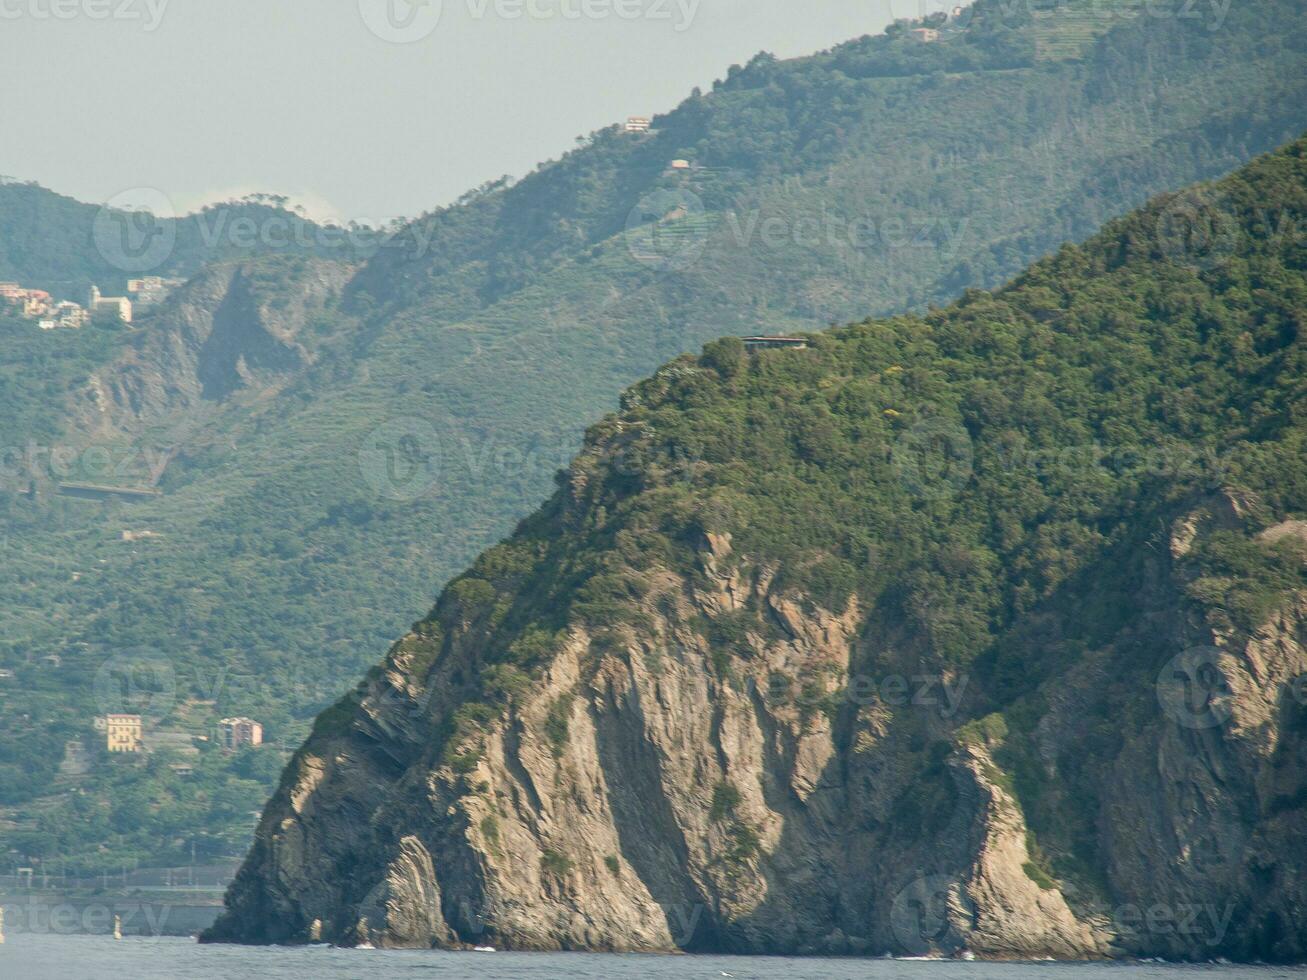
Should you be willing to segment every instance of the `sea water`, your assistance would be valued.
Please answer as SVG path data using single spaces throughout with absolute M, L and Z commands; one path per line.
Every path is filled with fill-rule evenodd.
M 331 947 L 256 947 L 198 944 L 186 938 L 84 936 L 19 933 L 0 946 L 0 980 L 324 980 L 384 980 L 388 978 L 605 978 L 687 978 L 751 980 L 900 980 L 1059 980 L 1190 980 L 1199 976 L 1219 980 L 1266 980 L 1307 977 L 1307 968 L 1262 966 L 1072 963 L 1005 963 L 871 959 L 555 953 L 465 952 L 339 949 Z

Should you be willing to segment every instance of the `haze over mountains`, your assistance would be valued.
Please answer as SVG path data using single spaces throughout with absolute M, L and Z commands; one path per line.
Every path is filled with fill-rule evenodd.
M 1039 257 L 1162 191 L 1221 174 L 1307 128 L 1307 31 L 1294 3 L 1262 0 L 1191 14 L 1192 5 L 982 5 L 934 44 L 918 44 L 899 30 L 784 63 L 762 55 L 656 121 L 648 136 L 610 129 L 515 184 L 489 184 L 393 236 L 374 254 L 351 247 L 244 247 L 183 223 L 158 273 L 189 278 L 161 308 L 124 330 L 35 338 L 27 325 L 4 323 L 6 446 L 70 446 L 74 466 L 55 465 L 46 448 L 4 475 L 3 663 L 27 694 L 0 702 L 4 788 L 20 848 L 92 868 L 199 843 L 208 855 L 239 851 L 272 772 L 206 760 L 223 792 L 202 799 L 167 772 L 104 769 L 94 777 L 92 804 L 47 795 L 66 740 L 92 741 L 95 713 L 136 708 L 160 731 L 202 730 L 223 714 L 255 715 L 287 746 L 367 667 L 449 578 L 547 495 L 588 422 L 614 406 L 618 392 L 667 360 L 724 335 L 794 332 L 946 302 L 970 287 L 992 287 Z M 0 186 L 0 277 L 50 289 L 120 288 L 129 273 L 95 248 L 95 209 L 28 186 Z M 104 454 L 112 481 L 140 486 L 158 474 L 159 498 L 94 502 L 58 496 L 57 484 L 78 477 L 105 482 Z M 124 544 L 123 530 L 159 536 Z

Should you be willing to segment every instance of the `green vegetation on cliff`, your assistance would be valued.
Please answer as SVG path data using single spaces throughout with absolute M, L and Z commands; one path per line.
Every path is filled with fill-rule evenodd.
M 1086 569 L 1138 543 L 1140 524 L 1202 495 L 1233 486 L 1256 496 L 1263 525 L 1307 511 L 1307 352 L 1307 140 L 1301 140 L 1220 182 L 1161 197 L 1080 246 L 1066 246 L 997 292 L 973 290 L 948 308 L 811 334 L 807 350 L 747 352 L 734 337 L 710 343 L 701 357 L 681 357 L 625 393 L 622 411 L 598 424 L 552 500 L 445 590 L 426 642 L 437 648 L 451 621 L 475 622 L 490 632 L 488 669 L 539 670 L 557 648 L 543 639 L 577 623 L 597 634 L 639 624 L 636 604 L 657 568 L 698 575 L 699 548 L 706 535 L 729 535 L 735 552 L 778 569 L 776 583 L 838 613 L 854 596 L 869 622 L 892 625 L 919 645 L 922 670 L 965 668 L 990 651 L 1013 622 L 1066 591 Z M 1250 630 L 1307 579 L 1301 546 L 1294 538 L 1273 547 L 1218 533 L 1202 544 L 1192 594 Z M 706 625 L 713 647 L 738 652 L 729 637 L 760 627 L 755 613 Z M 1100 638 L 1119 630 L 1135 609 L 1127 602 L 1092 609 Z M 1194 234 L 1201 225 L 1220 232 L 1219 240 Z M 1172 221 L 1185 214 L 1183 236 Z

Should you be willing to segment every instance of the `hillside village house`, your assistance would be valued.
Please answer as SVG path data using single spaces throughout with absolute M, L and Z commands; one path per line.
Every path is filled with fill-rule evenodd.
M 34 289 L 28 289 L 14 283 L 0 283 L 0 299 L 11 305 L 22 307 L 22 315 L 26 317 L 40 317 L 49 311 L 51 300 L 50 294 L 44 290 Z
M 40 320 L 41 329 L 69 328 L 79 329 L 89 323 L 90 315 L 86 309 L 71 301 L 61 301 L 55 305 L 50 318 Z
M 166 298 L 173 288 L 181 284 L 181 280 L 168 279 L 158 276 L 147 276 L 137 279 L 128 279 L 127 284 L 127 293 L 136 307 L 143 307 L 156 305 Z
M 43 290 L 27 288 L 15 283 L 0 283 L 0 304 L 18 308 L 21 315 L 30 319 L 36 319 L 40 328 L 46 330 L 61 328 L 81 328 L 89 321 L 90 315 L 81 305 L 70 301 L 54 301 L 49 293 Z
M 51 301 L 50 294 L 42 290 L 29 290 L 24 302 L 24 315 L 30 317 L 37 317 L 49 310 Z
M 649 133 L 651 130 L 651 121 L 648 117 L 632 116 L 627 119 L 625 125 L 625 132 L 630 133 Z
M 910 35 L 917 41 L 923 43 L 933 42 L 939 40 L 939 31 L 933 28 L 919 27 L 911 30 Z
M 143 748 L 143 730 L 141 716 L 128 714 L 106 714 L 105 719 L 106 743 L 107 750 L 112 753 L 140 753 Z
M 240 717 L 236 718 L 225 718 L 220 721 L 220 741 L 224 748 L 234 750 L 242 745 L 257 746 L 263 743 L 263 728 L 261 724 L 248 718 Z
M 116 315 L 122 322 L 130 324 L 132 320 L 132 301 L 126 297 L 106 297 L 101 295 L 98 287 L 93 285 L 90 289 L 88 308 L 92 317 L 103 310 Z

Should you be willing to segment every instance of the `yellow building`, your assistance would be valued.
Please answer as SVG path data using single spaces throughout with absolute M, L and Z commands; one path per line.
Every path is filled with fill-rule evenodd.
M 105 719 L 106 743 L 109 752 L 139 753 L 143 748 L 142 718 L 138 715 L 117 714 L 108 714 Z

